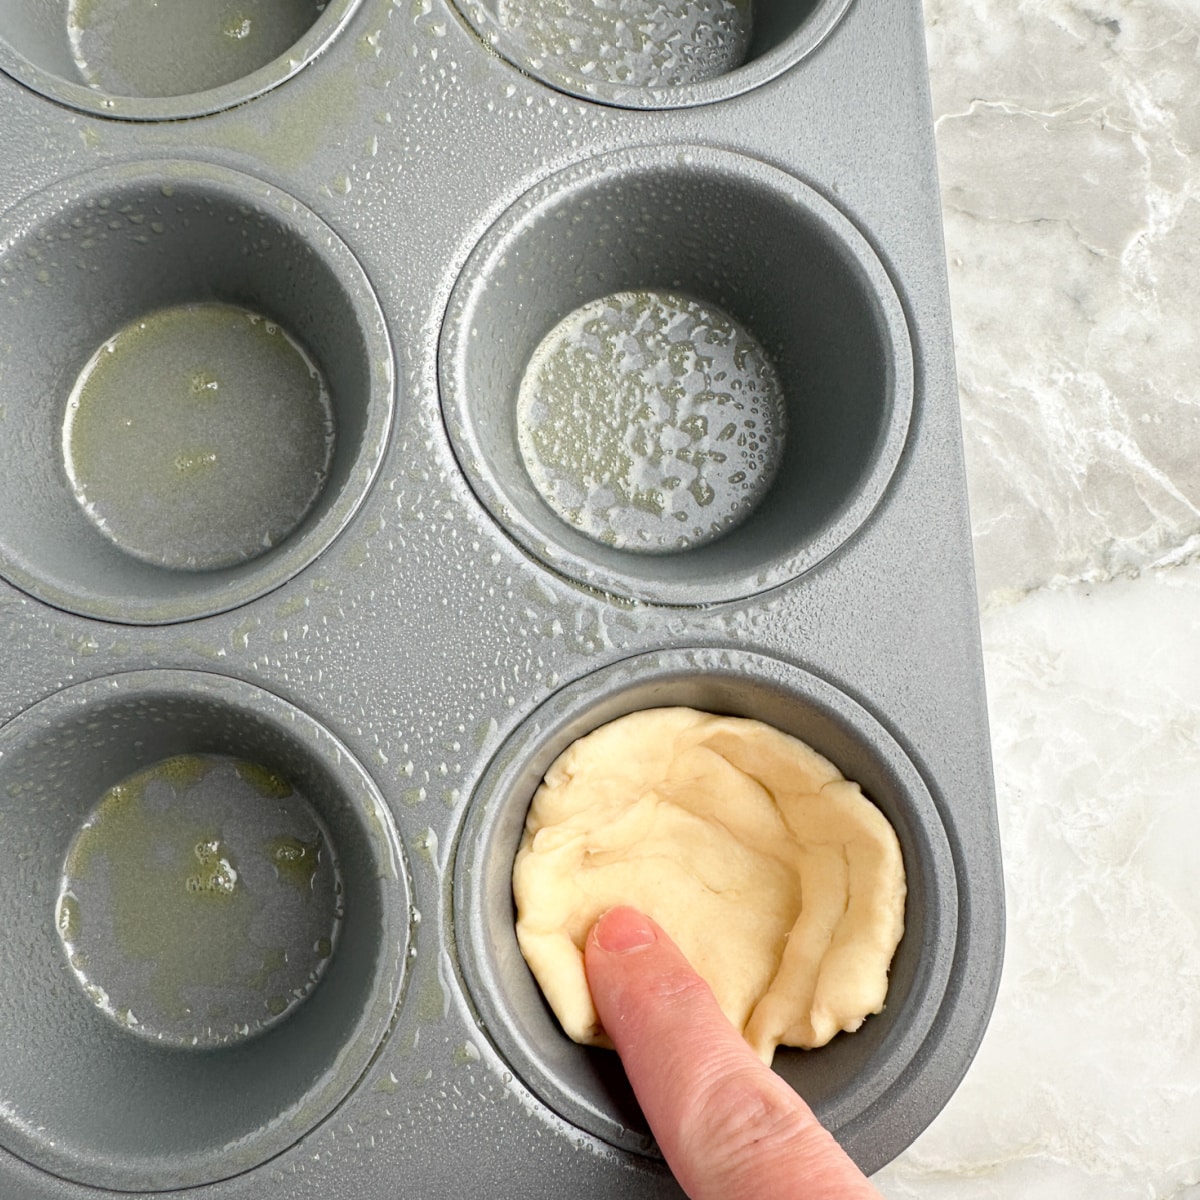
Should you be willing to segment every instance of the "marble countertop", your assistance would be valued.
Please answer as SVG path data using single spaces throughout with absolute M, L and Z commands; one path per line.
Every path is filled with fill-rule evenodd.
M 926 0 L 925 6 L 1007 890 L 1009 944 L 990 1030 L 965 1081 L 932 1127 L 875 1179 L 888 1200 L 1200 1198 L 1200 5 L 1194 0 Z

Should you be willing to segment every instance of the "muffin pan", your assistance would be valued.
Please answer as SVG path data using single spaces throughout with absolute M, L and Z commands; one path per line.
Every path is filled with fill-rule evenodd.
M 909 1145 L 958 1086 L 986 1026 L 1003 954 L 1003 905 L 920 7 L 877 0 L 610 0 L 572 7 L 532 0 L 197 0 L 18 0 L 0 16 L 0 767 L 0 892 L 9 935 L 0 946 L 0 1194 L 40 1200 L 187 1190 L 202 1200 L 478 1195 L 678 1196 L 613 1054 L 577 1047 L 559 1032 L 516 949 L 509 875 L 526 808 L 545 768 L 572 739 L 629 710 L 676 704 L 759 718 L 805 739 L 861 784 L 898 830 L 910 885 L 886 1010 L 817 1052 L 781 1051 L 775 1065 L 869 1172 Z

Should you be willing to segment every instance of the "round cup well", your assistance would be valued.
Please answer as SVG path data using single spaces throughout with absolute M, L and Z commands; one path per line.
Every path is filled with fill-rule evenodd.
M 852 0 L 669 0 L 665 3 L 617 4 L 576 0 L 454 0 L 463 15 L 485 43 L 521 70 L 568 94 L 627 108 L 668 108 L 690 106 L 736 96 L 771 79 L 812 53 L 836 26 Z
M 325 49 L 352 16 L 362 0 L 259 0 L 242 6 L 223 0 L 188 0 L 184 3 L 153 3 L 146 0 L 8 0 L 0 9 L 0 69 L 48 98 L 90 114 L 132 120 L 170 120 L 205 115 L 246 102 L 287 80 Z
M 0 574 L 41 600 L 81 615 L 144 625 L 182 620 L 230 609 L 282 584 L 325 549 L 356 511 L 375 477 L 387 440 L 394 406 L 392 355 L 383 317 L 368 281 L 349 250 L 313 213 L 279 190 L 241 174 L 199 163 L 157 162 L 101 169 L 37 195 L 9 214 L 0 230 L 0 512 Z M 256 402 L 238 409 L 236 434 L 223 417 L 202 416 L 217 400 L 222 358 L 209 375 L 211 345 L 224 339 L 243 360 L 230 374 Z M 76 462 L 122 517 L 108 532 L 73 476 Z M 199 347 L 181 386 L 156 388 L 183 337 Z M 107 402 L 69 421 L 81 379 L 97 380 Z M 203 493 L 203 471 L 226 453 L 236 461 L 227 483 Z M 306 363 L 324 380 L 320 404 L 307 392 Z M 132 351 L 133 367 L 124 377 L 100 372 Z M 199 434 L 208 419 L 212 442 Z M 198 486 L 203 503 L 188 502 Z
M 0 1023 L 10 1033 L 0 1068 L 0 1145 L 40 1168 L 78 1182 L 125 1191 L 188 1187 L 239 1174 L 282 1151 L 329 1114 L 353 1088 L 383 1041 L 398 1002 L 409 927 L 409 891 L 398 839 L 385 805 L 369 777 L 334 736 L 289 703 L 240 681 L 188 671 L 145 671 L 98 679 L 55 694 L 17 716 L 0 731 L 0 897 L 8 930 L 0 950 Z M 319 820 L 340 870 L 342 911 L 339 934 L 319 983 L 280 1019 L 248 1037 L 186 1047 L 127 1029 L 81 987 L 64 947 L 62 913 L 55 904 L 82 826 L 114 784 L 179 757 L 218 756 L 255 765 L 264 780 L 286 780 Z M 127 844 L 95 850 L 92 875 L 104 868 L 112 878 L 131 869 Z M 111 972 L 126 937 L 119 926 L 105 965 Z M 274 931 L 284 937 L 309 934 L 302 923 Z M 229 995 L 232 1007 L 246 1004 L 244 988 Z M 76 918 L 85 928 L 93 909 L 84 904 Z M 166 814 L 186 823 L 186 811 Z
M 650 1134 L 614 1053 L 576 1045 L 563 1034 L 523 959 L 515 936 L 511 873 L 529 804 L 547 768 L 572 741 L 631 711 L 677 705 L 764 721 L 810 744 L 855 781 L 891 822 L 900 841 L 908 882 L 904 935 L 893 960 L 886 1008 L 856 1031 L 812 1052 L 780 1048 L 773 1065 L 868 1171 L 883 1164 L 862 1119 L 928 1048 L 949 976 L 957 936 L 958 894 L 948 841 L 933 801 L 908 756 L 866 710 L 837 689 L 789 664 L 740 651 L 676 650 L 642 655 L 600 670 L 564 688 L 527 719 L 501 748 L 475 791 L 457 844 L 454 872 L 454 918 L 458 950 L 467 987 L 482 1026 L 519 1077 L 551 1109 L 575 1125 L 627 1151 L 654 1153 Z
M 864 521 L 882 497 L 904 447 L 913 401 L 912 351 L 902 306 L 879 259 L 848 219 L 800 181 L 758 161 L 716 149 L 626 151 L 586 161 L 536 185 L 504 214 L 474 249 L 452 293 L 439 349 L 443 411 L 457 458 L 478 497 L 511 537 L 550 568 L 585 585 L 632 598 L 680 606 L 740 599 L 791 580 L 838 548 Z M 548 333 L 571 314 L 603 296 L 642 291 L 681 294 L 724 313 L 761 344 L 781 382 L 783 443 L 773 455 L 773 478 L 750 512 L 723 536 L 668 553 L 645 554 L 600 542 L 562 518 L 533 483 L 519 447 L 518 396 L 531 360 Z

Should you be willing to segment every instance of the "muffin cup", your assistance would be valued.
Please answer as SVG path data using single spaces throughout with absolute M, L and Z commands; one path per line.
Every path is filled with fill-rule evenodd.
M 633 31 L 638 19 L 625 7 L 578 0 L 564 5 L 553 0 L 453 0 L 483 42 L 521 70 L 568 94 L 620 107 L 643 109 L 687 107 L 727 99 L 766 83 L 814 52 L 840 21 L 852 0 L 676 0 L 644 13 L 651 32 Z
M 747 597 L 794 579 L 840 547 L 870 515 L 889 483 L 905 443 L 913 404 L 913 354 L 901 304 L 886 271 L 862 235 L 842 214 L 799 180 L 756 160 L 721 150 L 683 147 L 619 152 L 586 161 L 540 183 L 506 212 L 473 251 L 454 289 L 443 328 L 439 364 L 443 410 L 456 455 L 475 493 L 508 534 L 549 568 L 590 587 L 620 596 L 672 605 L 699 605 Z M 566 317 L 600 297 L 647 289 L 655 293 L 679 293 L 726 313 L 763 346 L 782 386 L 782 445 L 769 447 L 775 473 L 748 515 L 723 536 L 670 553 L 647 555 L 602 543 L 564 520 L 532 481 L 520 451 L 516 401 L 531 359 L 547 334 Z
M 244 682 L 199 672 L 154 670 L 96 679 L 57 693 L 20 714 L 0 731 L 0 892 L 9 930 L 0 951 L 0 1024 L 10 1033 L 1 1072 L 5 1104 L 0 1113 L 0 1144 L 25 1160 L 69 1180 L 120 1190 L 165 1189 L 202 1184 L 240 1173 L 279 1153 L 323 1119 L 352 1091 L 389 1029 L 400 994 L 409 926 L 409 889 L 400 844 L 388 810 L 370 778 L 332 734 L 286 701 Z M 130 775 L 181 755 L 226 755 L 291 782 L 321 819 L 341 871 L 344 909 L 339 938 L 321 979 L 305 1000 L 255 1036 L 191 1050 L 135 1034 L 103 1011 L 75 977 L 56 928 L 56 898 L 73 841 L 101 796 Z M 120 936 L 107 953 L 121 953 Z
M 0 248 L 0 509 L 0 574 L 38 599 L 84 616 L 131 623 L 158 624 L 194 618 L 235 607 L 282 584 L 323 551 L 351 518 L 374 481 L 386 445 L 394 408 L 392 355 L 384 320 L 369 283 L 350 251 L 320 219 L 274 186 L 201 162 L 155 162 L 106 168 L 42 192 L 6 216 Z M 244 460 L 229 483 L 190 508 L 187 477 L 218 457 L 202 439 L 193 446 L 173 419 L 123 454 L 110 417 L 100 419 L 101 447 L 96 471 L 117 494 L 129 527 L 106 530 L 70 473 L 69 415 L 85 376 L 130 327 L 153 326 L 189 307 L 244 314 L 292 341 L 293 373 L 308 359 L 325 380 L 332 449 L 321 440 L 322 415 L 306 409 L 306 441 L 289 457 L 288 395 L 274 395 L 288 380 L 260 381 L 264 404 L 242 413 L 234 449 Z M 188 398 L 164 395 L 161 406 L 204 407 L 217 380 L 199 370 Z M 161 461 L 174 461 L 179 495 L 161 495 Z M 269 501 L 293 493 L 298 499 L 272 514 Z M 185 566 L 198 548 L 202 569 Z
M 204 0 L 168 5 L 138 14 L 131 4 L 123 8 L 110 0 L 13 0 L 0 11 L 0 69 L 47 98 L 92 115 L 139 121 L 167 121 L 206 115 L 241 104 L 285 82 L 325 50 L 354 15 L 362 0 L 269 0 L 244 14 L 231 5 Z
M 571 1043 L 557 1024 L 521 954 L 516 940 L 511 875 L 529 804 L 547 768 L 569 744 L 603 724 L 636 710 L 678 705 L 763 721 L 803 740 L 836 764 L 889 819 L 900 841 L 908 882 L 904 935 L 893 959 L 886 1007 L 853 1034 L 842 1034 L 818 1051 L 779 1048 L 773 1066 L 868 1172 L 889 1159 L 923 1121 L 916 1104 L 882 1138 L 862 1119 L 877 1103 L 905 1086 L 906 1073 L 936 1046 L 935 1024 L 947 988 L 957 937 L 958 891 L 948 840 L 936 807 L 917 769 L 896 741 L 864 708 L 836 688 L 788 663 L 741 651 L 696 649 L 646 654 L 606 667 L 569 685 L 539 708 L 505 743 L 476 787 L 457 845 L 454 872 L 454 929 L 465 981 L 481 1024 L 515 1072 L 546 1105 L 573 1124 L 625 1150 L 653 1154 L 649 1132 L 614 1053 Z

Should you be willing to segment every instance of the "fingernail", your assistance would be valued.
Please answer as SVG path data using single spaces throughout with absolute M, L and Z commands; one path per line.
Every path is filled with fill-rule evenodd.
M 644 915 L 635 909 L 626 906 L 610 910 L 601 916 L 594 927 L 593 935 L 600 948 L 609 953 L 622 954 L 641 949 L 653 944 L 658 939 L 654 927 Z

